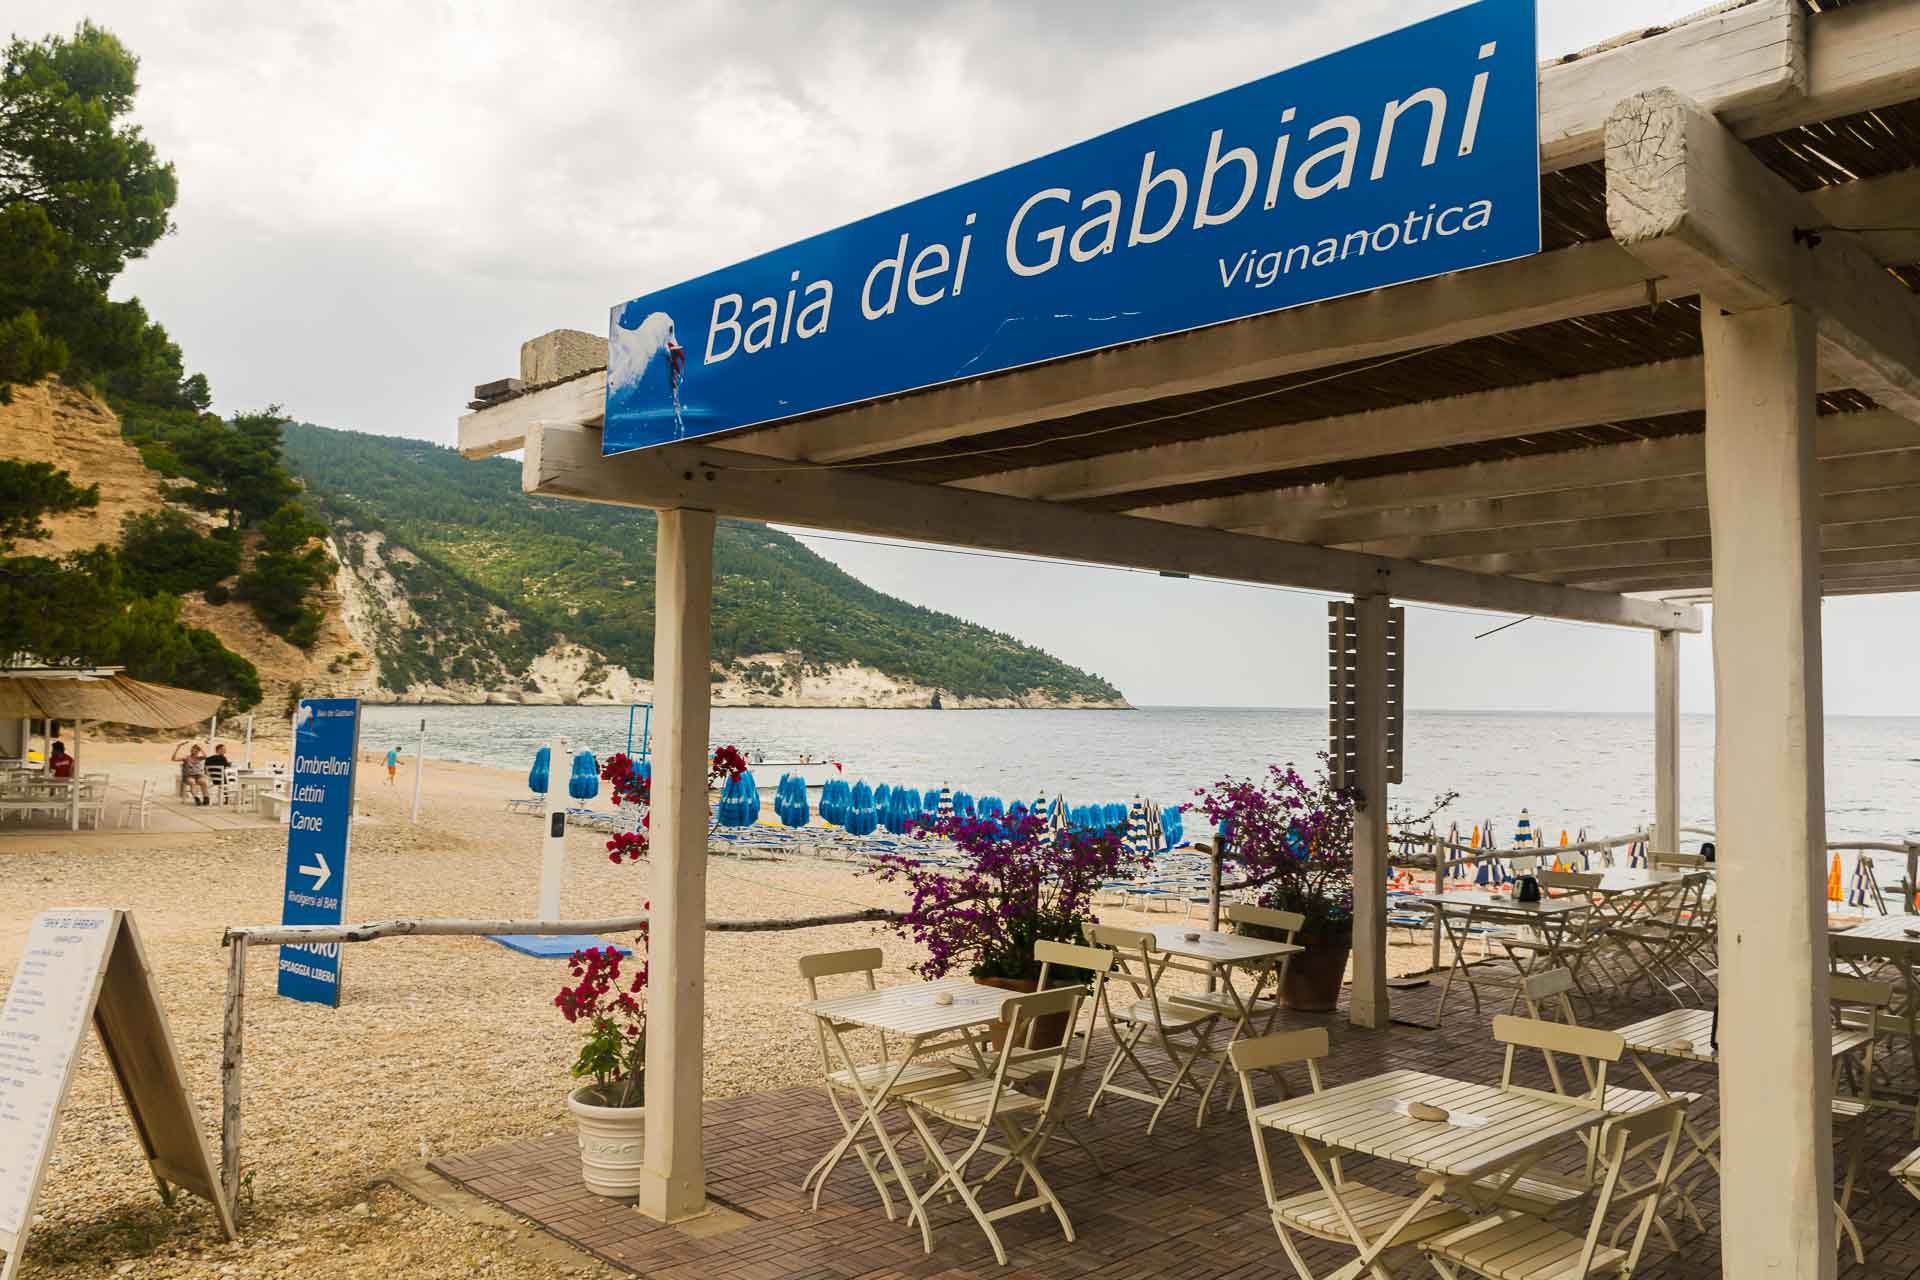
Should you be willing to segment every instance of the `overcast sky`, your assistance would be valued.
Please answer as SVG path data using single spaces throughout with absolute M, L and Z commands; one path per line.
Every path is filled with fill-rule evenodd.
M 221 411 L 279 403 L 295 417 L 337 427 L 453 442 L 455 419 L 472 384 L 515 373 L 520 340 L 556 326 L 603 331 L 608 306 L 1452 7 L 1449 0 L 1278 0 L 1176 5 L 1119 0 L 647 5 L 496 0 L 294 0 L 268 5 L 235 0 L 43 0 L 11 17 L 16 33 L 35 36 L 92 18 L 119 34 L 143 59 L 138 118 L 180 175 L 179 230 L 123 278 L 210 378 Z M 993 625 L 1109 677 L 1138 703 L 1312 705 L 1324 698 L 1324 606 L 1302 594 L 812 539 L 811 545 L 880 588 Z M 1634 710 L 1649 703 L 1650 642 L 1641 634 L 1534 621 L 1476 642 L 1499 618 L 1422 609 L 1411 616 L 1410 696 L 1416 706 Z M 1920 714 L 1920 687 L 1906 658 L 1920 609 L 1902 600 L 1839 600 L 1826 606 L 1830 711 Z M 1540 0 L 1543 57 L 1697 10 L 1703 0 Z M 1711 708 L 1707 641 L 1686 645 L 1687 708 Z

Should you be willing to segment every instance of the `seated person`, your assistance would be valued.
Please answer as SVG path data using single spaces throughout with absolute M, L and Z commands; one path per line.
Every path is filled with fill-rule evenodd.
M 219 770 L 221 775 L 233 767 L 227 755 L 224 742 L 216 745 L 213 753 L 205 758 L 205 762 L 209 770 Z
M 197 742 L 183 742 L 177 745 L 171 759 L 180 762 L 182 770 L 182 784 L 185 791 L 191 795 L 196 805 L 207 805 L 211 803 L 205 754 Z M 188 748 L 186 754 L 182 756 L 181 748 Z
M 66 750 L 63 741 L 56 740 L 52 745 L 48 763 L 50 776 L 62 779 L 69 779 L 73 777 L 75 760 Z

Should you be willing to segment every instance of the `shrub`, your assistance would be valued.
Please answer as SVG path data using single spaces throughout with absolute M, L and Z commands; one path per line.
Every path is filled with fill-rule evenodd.
M 178 595 L 193 591 L 206 591 L 234 575 L 240 569 L 241 551 L 239 540 L 232 532 L 222 529 L 209 534 L 182 512 L 168 507 L 156 512 L 128 515 L 123 522 L 121 554 L 131 588 L 143 594 L 165 593 Z

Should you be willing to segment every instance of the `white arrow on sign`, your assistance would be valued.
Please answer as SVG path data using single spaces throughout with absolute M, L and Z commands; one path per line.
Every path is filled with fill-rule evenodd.
M 330 878 L 331 870 L 323 853 L 316 852 L 313 856 L 316 863 L 297 867 L 298 873 L 313 876 L 312 890 L 318 892 Z

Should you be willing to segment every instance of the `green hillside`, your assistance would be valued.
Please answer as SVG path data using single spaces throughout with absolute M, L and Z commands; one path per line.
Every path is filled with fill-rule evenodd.
M 471 461 L 435 444 L 294 424 L 285 428 L 284 453 L 319 513 L 341 530 L 376 531 L 419 558 L 417 565 L 393 564 L 415 610 L 441 634 L 427 640 L 393 629 L 380 656 L 389 681 L 464 679 L 520 671 L 560 633 L 639 675 L 650 676 L 656 520 L 651 512 L 527 497 L 519 489 L 519 463 L 502 459 Z M 1118 701 L 1121 694 L 1107 682 L 997 632 L 878 593 L 782 532 L 758 524 L 722 520 L 716 538 L 714 622 L 715 659 L 731 664 L 751 654 L 799 650 L 811 671 L 855 662 L 900 679 L 964 697 Z M 501 628 L 495 605 L 520 621 L 519 629 Z

